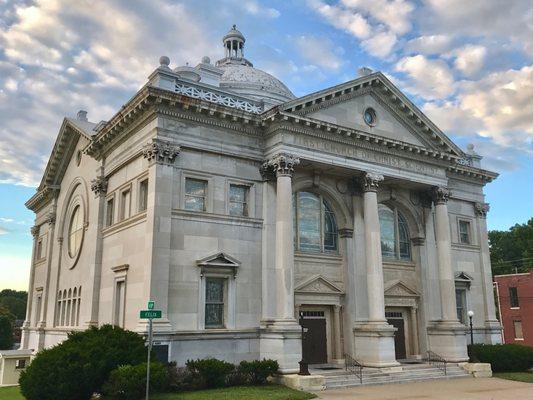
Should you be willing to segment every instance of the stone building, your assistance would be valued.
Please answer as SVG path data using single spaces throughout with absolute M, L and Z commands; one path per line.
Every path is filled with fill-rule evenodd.
M 480 157 L 470 148 L 464 153 L 381 73 L 362 68 L 354 80 L 298 98 L 278 79 L 256 68 L 244 57 L 245 37 L 234 27 L 223 38 L 225 56 L 214 64 L 205 56 L 198 65 L 169 68 L 169 58 L 163 57 L 148 81 L 109 121 L 89 122 L 85 111 L 64 119 L 38 191 L 26 204 L 36 214 L 27 317 L 23 329 L 22 348 L 39 350 L 61 342 L 69 331 L 110 323 L 145 334 L 148 324 L 138 316 L 150 299 L 163 311 L 163 318 L 155 322 L 155 338 L 160 354 L 181 364 L 190 358 L 211 356 L 235 362 L 245 359 L 276 358 L 285 373 L 296 371 L 302 355 L 312 363 L 336 362 L 350 355 L 367 366 L 394 366 L 402 359 L 421 358 L 428 349 L 451 361 L 466 360 L 465 311 L 474 309 L 476 336 L 485 343 L 501 342 L 500 326 L 495 317 L 483 187 L 498 175 L 480 168 Z M 302 344 L 298 316 L 308 329 Z

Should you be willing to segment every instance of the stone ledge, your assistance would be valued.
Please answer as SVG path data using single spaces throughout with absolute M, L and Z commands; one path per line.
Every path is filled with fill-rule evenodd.
M 479 378 L 492 377 L 492 372 L 490 363 L 458 363 L 462 368 L 474 377 Z
M 307 391 L 320 391 L 325 390 L 325 377 L 321 375 L 306 375 L 291 374 L 287 375 L 277 375 L 272 378 L 272 382 L 279 384 L 298 390 Z

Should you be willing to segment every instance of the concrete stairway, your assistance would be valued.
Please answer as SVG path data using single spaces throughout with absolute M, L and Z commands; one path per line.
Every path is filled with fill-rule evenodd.
M 437 379 L 466 378 L 471 376 L 462 368 L 456 364 L 452 363 L 447 364 L 447 374 L 435 366 L 425 363 L 418 363 L 416 364 L 405 364 L 398 368 L 394 368 L 390 370 L 381 370 L 377 368 L 363 368 L 363 380 L 362 385 L 378 385 L 394 383 L 406 383 Z M 318 369 L 311 372 L 325 376 L 325 385 L 327 389 L 361 386 L 359 377 L 344 369 L 330 369 L 322 370 Z

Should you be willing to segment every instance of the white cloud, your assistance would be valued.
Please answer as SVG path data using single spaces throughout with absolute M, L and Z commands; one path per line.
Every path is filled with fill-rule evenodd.
M 308 3 L 311 7 L 313 9 L 327 20 L 330 24 L 339 29 L 343 30 L 359 39 L 364 39 L 370 36 L 372 28 L 365 18 L 358 12 L 334 5 L 330 5 L 320 0 L 309 0 Z
M 244 8 L 249 14 L 253 15 L 257 15 L 269 18 L 277 18 L 280 16 L 280 12 L 274 8 L 263 7 L 259 5 L 256 1 L 252 1 L 248 0 L 243 3 Z
M 8 234 L 9 231 L 7 229 L 0 227 L 0 235 L 4 235 Z
M 454 93 L 454 80 L 453 75 L 445 62 L 441 60 L 431 60 L 422 55 L 406 57 L 397 62 L 395 67 L 396 71 L 401 72 L 406 74 L 408 78 L 406 89 L 413 94 L 418 95 L 428 100 L 441 99 L 445 99 Z
M 454 63 L 455 68 L 461 71 L 465 76 L 470 76 L 478 72 L 483 66 L 486 58 L 487 50 L 484 46 L 476 45 L 466 45 L 458 49 L 455 49 L 451 54 L 456 57 Z
M 294 39 L 294 43 L 298 51 L 304 59 L 313 64 L 320 67 L 331 70 L 338 70 L 342 64 L 342 60 L 337 53 L 343 53 L 342 48 L 336 47 L 332 41 L 328 39 L 311 36 L 300 36 Z
M 362 45 L 368 53 L 372 54 L 380 58 L 384 58 L 388 57 L 391 53 L 396 42 L 396 35 L 390 31 L 386 31 L 377 33 L 370 38 L 362 42 Z
M 344 4 L 347 8 L 364 12 L 367 15 L 378 23 L 381 23 L 387 26 L 389 30 L 397 34 L 405 34 L 411 30 L 411 26 L 410 17 L 415 8 L 411 2 L 403 0 L 341 0 L 341 3 Z
M 420 36 L 414 39 L 409 40 L 406 45 L 404 49 L 406 53 L 411 54 L 418 53 L 426 55 L 441 54 L 449 50 L 452 42 L 451 38 L 446 35 L 439 34 L 433 35 Z

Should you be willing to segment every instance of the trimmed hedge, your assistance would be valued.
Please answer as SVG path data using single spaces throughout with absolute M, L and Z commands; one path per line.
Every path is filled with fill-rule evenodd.
M 186 363 L 187 368 L 193 375 L 196 375 L 203 380 L 206 388 L 216 388 L 225 386 L 226 382 L 227 376 L 234 371 L 235 367 L 234 365 L 225 361 L 212 358 L 208 358 L 206 359 L 188 360 Z
M 514 372 L 525 371 L 533 367 L 533 348 L 515 344 L 490 345 L 482 344 L 468 345 L 468 353 L 471 361 L 475 362 L 490 363 L 493 372 Z
M 263 359 L 262 361 L 256 360 L 250 362 L 246 361 L 243 361 L 239 364 L 238 371 L 246 377 L 248 377 L 249 383 L 254 385 L 258 385 L 266 383 L 268 377 L 276 373 L 279 369 L 279 365 L 277 361 L 269 359 Z
M 128 331 L 109 325 L 105 325 L 100 328 L 93 327 L 83 332 L 70 333 L 67 340 L 52 348 L 40 351 L 26 370 L 22 372 L 19 382 L 22 393 L 27 400 L 55 400 L 59 399 L 80 400 L 87 400 L 96 392 L 100 392 L 102 386 L 107 379 L 111 371 L 121 365 L 128 364 L 135 365 L 144 361 L 147 355 L 144 339 L 136 333 Z
M 107 382 L 103 386 L 102 391 L 106 400 L 139 400 L 144 398 L 146 389 L 146 375 L 147 363 L 143 363 L 134 366 L 130 365 L 123 365 L 112 371 Z M 167 391 L 169 384 L 169 372 L 167 367 L 160 363 L 150 363 L 150 393 L 155 393 Z

